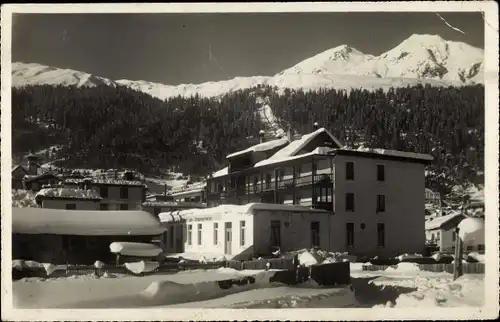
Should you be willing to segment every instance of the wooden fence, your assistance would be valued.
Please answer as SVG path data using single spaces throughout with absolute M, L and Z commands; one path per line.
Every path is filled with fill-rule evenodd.
M 103 276 L 105 273 L 110 274 L 123 274 L 144 276 L 158 274 L 162 274 L 176 273 L 181 271 L 201 269 L 215 269 L 227 267 L 239 270 L 249 269 L 262 270 L 266 269 L 269 262 L 270 268 L 287 270 L 294 269 L 294 262 L 293 258 L 273 258 L 264 260 L 244 261 L 245 262 L 231 260 L 227 261 L 202 263 L 194 262 L 179 263 L 169 262 L 162 263 L 158 268 L 153 271 L 139 274 L 135 274 L 131 272 L 123 265 L 104 265 L 101 269 L 90 265 L 68 265 L 63 268 L 56 269 L 49 276 L 43 267 L 36 267 L 20 269 L 12 268 L 12 274 L 14 280 L 28 277 L 55 278 L 84 275 L 90 275 Z
M 448 264 L 439 263 L 435 264 L 417 264 L 420 270 L 424 271 L 437 272 L 442 272 L 453 273 L 454 269 L 454 264 Z M 485 263 L 462 263 L 463 274 L 484 274 L 485 270 Z M 390 267 L 396 268 L 396 265 L 363 265 L 362 269 L 365 271 L 380 271 L 385 270 Z

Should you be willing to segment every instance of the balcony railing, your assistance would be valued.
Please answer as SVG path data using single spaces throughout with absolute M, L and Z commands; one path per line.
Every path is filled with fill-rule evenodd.
M 312 175 L 294 178 L 290 178 L 279 180 L 275 182 L 266 182 L 249 185 L 245 187 L 232 188 L 221 192 L 209 192 L 207 197 L 211 200 L 233 198 L 234 197 L 264 193 L 279 190 L 289 189 L 295 187 L 302 187 L 312 185 L 323 185 L 321 184 L 329 185 L 333 183 L 333 174 L 318 174 L 313 177 Z

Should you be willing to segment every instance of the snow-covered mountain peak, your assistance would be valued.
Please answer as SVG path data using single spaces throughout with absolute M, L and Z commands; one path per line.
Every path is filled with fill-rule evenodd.
M 61 69 L 35 63 L 30 63 L 14 62 L 12 65 L 12 84 L 17 87 L 22 86 L 43 84 L 54 85 L 61 85 L 65 86 L 74 85 L 78 87 L 87 86 L 91 87 L 103 84 L 110 86 L 116 86 L 115 82 L 109 79 L 96 76 L 84 72 L 68 69 Z
M 365 55 L 360 51 L 348 45 L 341 45 L 327 50 L 305 60 L 277 74 L 277 76 L 292 74 L 316 74 L 320 75 L 341 74 L 350 74 L 349 70 L 353 69 L 355 65 L 362 63 L 373 58 L 373 55 Z
M 164 99 L 169 97 L 198 95 L 206 97 L 215 97 L 240 90 L 260 86 L 270 86 L 281 91 L 286 88 L 293 89 L 314 90 L 322 88 L 333 88 L 341 90 L 348 90 L 354 88 L 374 89 L 427 84 L 435 86 L 459 86 L 467 84 L 483 83 L 484 65 L 484 51 L 462 42 L 448 41 L 437 35 L 414 34 L 392 49 L 377 56 L 366 54 L 348 45 L 342 45 L 326 50 L 303 61 L 273 76 L 236 77 L 232 79 L 198 84 L 167 85 L 143 80 L 137 81 L 123 79 L 116 81 L 73 70 L 55 68 L 38 64 L 12 63 L 12 84 L 17 87 L 38 84 L 89 86 L 104 84 L 112 86 L 121 85 Z

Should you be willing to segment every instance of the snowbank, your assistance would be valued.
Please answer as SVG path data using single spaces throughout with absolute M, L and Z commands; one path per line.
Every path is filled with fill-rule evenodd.
M 416 272 L 420 271 L 418 264 L 414 263 L 400 263 L 396 265 L 388 267 L 385 271 L 390 272 Z
M 341 262 L 352 262 L 356 261 L 356 256 L 350 255 L 348 253 L 330 252 L 322 250 L 314 249 L 306 250 L 308 249 L 303 249 L 287 253 L 290 255 L 298 254 L 299 264 L 306 266 L 310 266 L 319 264 L 323 264 Z
M 12 192 L 12 207 L 23 208 L 28 207 L 37 208 L 38 206 L 35 199 L 35 195 L 32 191 L 28 190 L 18 189 L 13 189 Z
M 60 269 L 64 269 L 67 267 L 64 265 L 56 265 L 49 263 L 40 263 L 35 261 L 27 260 L 12 260 L 12 268 L 14 269 L 21 270 L 40 269 L 44 269 L 47 275 L 48 276 L 49 276 L 55 271 Z
M 484 254 L 480 254 L 477 252 L 471 252 L 473 253 L 469 253 L 467 256 L 474 259 L 475 260 L 481 263 L 484 263 L 485 261 L 485 256 Z
M 157 303 L 162 305 L 166 305 L 207 300 L 259 288 L 270 287 L 271 285 L 270 279 L 276 273 L 265 271 L 263 272 L 249 274 L 242 273 L 240 278 L 234 277 L 224 280 L 201 282 L 190 284 L 184 284 L 168 281 L 155 281 L 146 289 L 140 295 L 152 304 Z
M 159 267 L 159 263 L 158 262 L 148 261 L 139 261 L 141 262 L 125 263 L 125 267 L 130 271 L 135 274 L 138 274 L 152 272 L 158 268 Z
M 130 242 L 114 242 L 109 245 L 111 253 L 113 253 L 128 256 L 151 257 L 156 257 L 162 252 L 161 248 L 155 245 L 151 244 Z

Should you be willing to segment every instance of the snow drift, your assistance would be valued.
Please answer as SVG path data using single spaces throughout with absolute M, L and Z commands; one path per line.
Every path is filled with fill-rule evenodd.
M 113 253 L 127 256 L 150 257 L 156 257 L 162 252 L 161 248 L 157 246 L 152 244 L 131 242 L 114 242 L 109 245 L 111 253 Z
M 139 261 L 141 262 L 125 263 L 125 267 L 130 271 L 135 274 L 147 273 L 152 272 L 158 268 L 159 267 L 159 263 L 158 262 L 148 261 Z
M 458 226 L 459 230 L 459 236 L 463 243 L 467 245 L 474 245 L 485 244 L 484 239 L 485 233 L 484 226 L 485 222 L 484 219 L 478 218 L 464 218 Z

